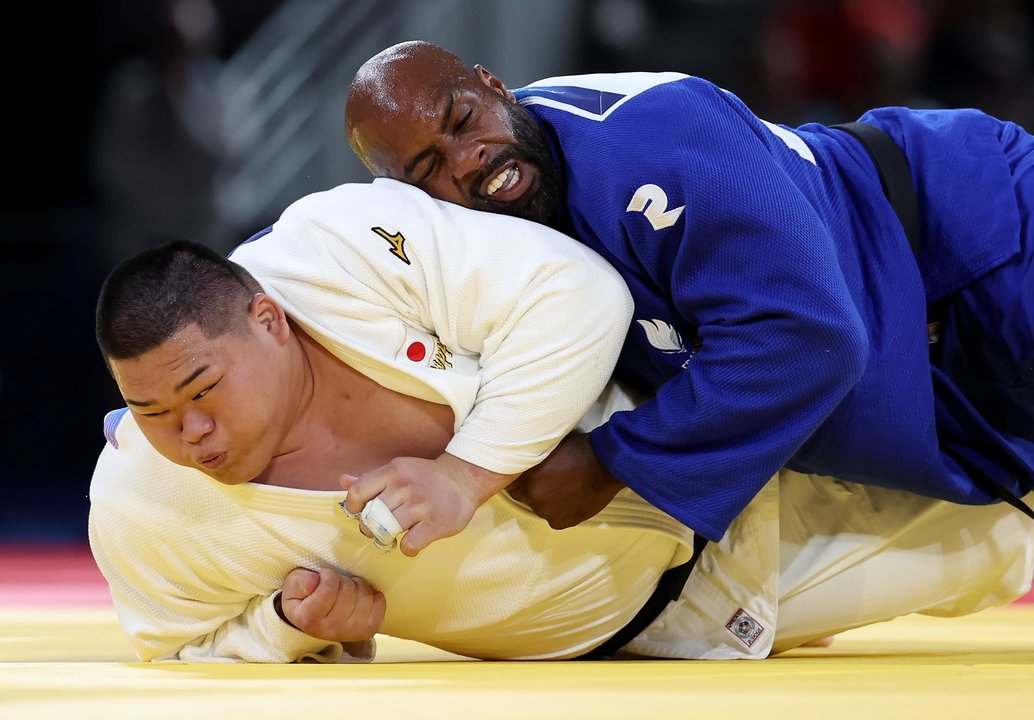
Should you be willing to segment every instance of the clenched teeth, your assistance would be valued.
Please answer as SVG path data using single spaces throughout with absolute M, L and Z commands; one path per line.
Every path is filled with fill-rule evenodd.
M 514 166 L 499 173 L 489 184 L 487 190 L 487 194 L 491 196 L 501 189 L 507 190 L 515 186 L 520 179 L 520 172 L 518 168 Z

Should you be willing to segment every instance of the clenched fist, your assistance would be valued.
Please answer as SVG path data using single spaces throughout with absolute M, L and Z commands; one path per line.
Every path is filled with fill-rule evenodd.
M 541 464 L 527 471 L 507 489 L 514 499 L 527 505 L 540 517 L 546 520 L 553 529 L 572 527 L 594 516 L 607 506 L 624 485 L 613 476 L 594 454 L 588 435 L 576 432 L 568 435 Z
M 276 607 L 278 613 L 287 622 L 308 635 L 329 641 L 345 643 L 369 640 L 378 632 L 384 619 L 386 604 L 384 595 L 375 589 L 363 578 L 341 574 L 329 567 L 316 571 L 296 567 L 286 577 Z

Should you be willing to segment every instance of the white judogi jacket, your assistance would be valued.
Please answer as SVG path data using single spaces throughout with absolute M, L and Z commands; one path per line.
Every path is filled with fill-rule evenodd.
M 293 566 L 329 566 L 364 576 L 388 596 L 390 607 L 383 631 L 481 655 L 549 657 L 575 654 L 604 640 L 639 609 L 661 571 L 687 554 L 693 533 L 663 513 L 632 497 L 599 520 L 630 528 L 590 542 L 580 530 L 559 535 L 518 505 L 502 499 L 489 502 L 462 536 L 437 543 L 415 560 L 377 552 L 338 507 L 342 495 L 260 486 L 224 487 L 199 472 L 170 464 L 149 447 L 129 414 L 108 422 L 109 444 L 100 457 L 91 490 L 91 544 L 111 587 L 122 622 L 143 658 L 288 660 L 317 655 L 336 660 L 343 648 L 308 637 L 287 626 L 272 611 L 272 598 Z M 591 251 L 547 227 L 436 201 L 409 185 L 382 179 L 371 184 L 348 185 L 305 197 L 288 208 L 268 233 L 239 247 L 231 257 L 249 270 L 297 323 L 337 357 L 389 389 L 452 406 L 457 432 L 447 450 L 463 459 L 500 473 L 521 472 L 544 458 L 598 397 L 613 369 L 631 314 L 630 296 L 616 272 Z M 492 575 L 500 567 L 526 587 L 514 589 Z
M 548 227 L 496 214 L 477 212 L 431 198 L 418 189 L 393 180 L 379 179 L 370 184 L 346 185 L 305 197 L 288 207 L 269 234 L 240 246 L 230 257 L 250 271 L 298 324 L 340 360 L 391 390 L 453 407 L 457 432 L 446 451 L 474 464 L 502 474 L 519 473 L 541 462 L 595 401 L 612 373 L 631 318 L 631 297 L 617 273 L 594 252 Z
M 224 660 L 283 662 L 306 658 L 329 661 L 372 658 L 373 644 L 345 647 L 308 636 L 288 626 L 275 614 L 272 599 L 293 567 L 330 568 L 364 577 L 386 595 L 387 613 L 381 632 L 430 644 L 459 654 L 489 658 L 564 658 L 587 652 L 621 628 L 645 603 L 662 571 L 687 557 L 691 532 L 633 495 L 623 496 L 592 524 L 559 532 L 504 495 L 495 496 L 477 510 L 469 526 L 458 535 L 434 543 L 415 558 L 379 551 L 337 505 L 346 494 L 251 484 L 224 486 L 195 470 L 173 465 L 152 449 L 128 412 L 121 417 L 113 436 L 119 447 L 109 444 L 101 454 L 91 489 L 90 545 L 108 581 L 120 620 L 141 659 Z

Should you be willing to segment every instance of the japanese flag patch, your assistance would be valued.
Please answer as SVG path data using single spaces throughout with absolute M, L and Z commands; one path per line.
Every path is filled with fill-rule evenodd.
M 405 337 L 401 347 L 396 356 L 396 361 L 401 363 L 428 367 L 439 370 L 451 370 L 453 366 L 453 353 L 436 337 L 425 332 L 420 331 L 407 325 L 405 329 Z
M 743 644 L 749 648 L 753 646 L 759 637 L 765 632 L 765 628 L 742 608 L 738 608 L 726 624 L 726 629 Z

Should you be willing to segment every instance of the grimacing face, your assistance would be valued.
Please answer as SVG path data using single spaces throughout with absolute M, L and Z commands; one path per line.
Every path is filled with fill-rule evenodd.
M 398 106 L 369 113 L 355 126 L 353 141 L 373 173 L 413 184 L 432 196 L 479 210 L 501 213 L 548 224 L 553 221 L 562 198 L 561 177 L 542 130 L 498 80 L 482 68 L 477 68 L 477 80 L 427 93 L 417 89 L 398 99 Z
M 282 392 L 285 378 L 277 376 L 277 363 L 270 360 L 276 342 L 263 325 L 249 322 L 246 330 L 208 339 L 197 325 L 187 325 L 159 347 L 136 358 L 110 361 L 113 375 L 141 431 L 156 450 L 173 463 L 200 470 L 221 483 L 233 485 L 257 479 L 275 455 L 284 436 Z

